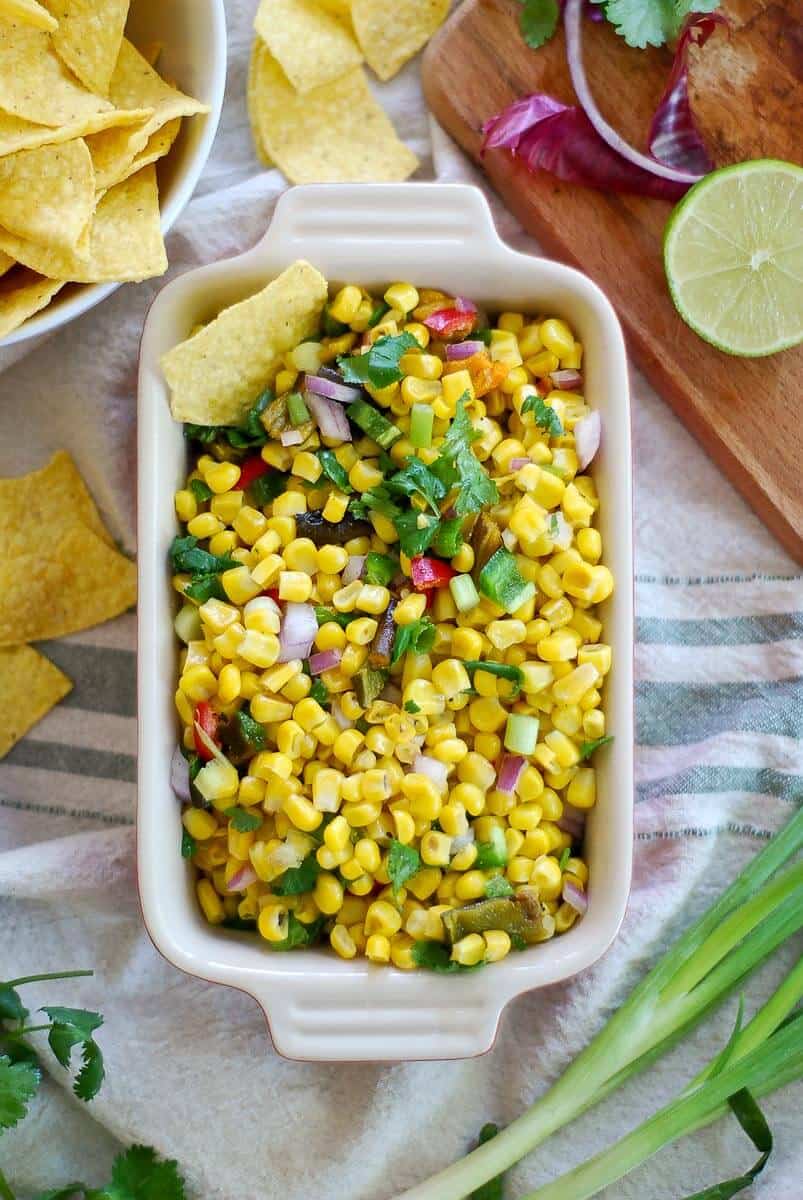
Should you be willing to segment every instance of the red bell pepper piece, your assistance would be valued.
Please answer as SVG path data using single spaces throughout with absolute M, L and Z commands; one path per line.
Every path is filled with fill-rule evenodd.
M 239 481 L 232 490 L 245 490 L 258 478 L 268 473 L 272 468 L 262 459 L 260 455 L 254 455 L 244 460 L 241 466 L 241 472 Z
M 411 561 L 411 575 L 414 588 L 420 592 L 427 592 L 431 590 L 447 586 L 449 582 L 457 573 L 449 564 L 439 559 L 423 556 L 416 556 Z
M 279 588 L 269 588 L 262 591 L 261 595 L 268 597 L 272 599 L 277 603 L 280 603 Z
M 218 744 L 217 734 L 220 721 L 220 714 L 215 711 L 207 701 L 201 701 L 196 706 L 194 716 L 195 722 L 211 740 Z M 201 759 L 206 762 L 210 761 L 214 756 L 198 734 L 198 730 L 194 729 L 194 739 L 196 751 Z
M 434 333 L 443 338 L 462 338 L 471 333 L 474 328 L 476 320 L 476 312 L 470 312 L 462 311 L 456 308 L 445 308 L 436 311 L 425 317 L 423 323 Z

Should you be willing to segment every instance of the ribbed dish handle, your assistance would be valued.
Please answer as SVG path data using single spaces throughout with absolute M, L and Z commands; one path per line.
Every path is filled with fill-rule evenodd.
M 337 229 L 338 244 L 377 242 L 385 252 L 390 241 L 417 247 L 450 244 L 456 247 L 479 236 L 497 238 L 492 216 L 486 200 L 478 188 L 461 184 L 410 184 L 401 189 L 393 185 L 332 185 L 297 186 L 284 193 L 278 201 L 273 218 L 261 245 L 288 255 L 297 247 L 299 256 L 309 257 L 310 245 L 331 243 L 333 224 Z

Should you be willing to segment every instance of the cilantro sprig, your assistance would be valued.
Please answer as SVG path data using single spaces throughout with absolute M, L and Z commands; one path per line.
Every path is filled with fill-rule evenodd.
M 395 665 L 408 652 L 415 654 L 425 654 L 430 652 L 434 645 L 436 634 L 435 626 L 428 617 L 422 617 L 406 625 L 397 626 L 391 657 L 391 666 Z
M 404 332 L 398 335 L 381 337 L 363 354 L 339 358 L 338 366 L 346 383 L 363 385 L 368 383 L 377 389 L 381 389 L 401 380 L 402 374 L 399 363 L 403 355 L 418 346 L 416 339 L 409 333 Z
M 720 7 L 720 0 L 592 0 L 593 4 L 602 5 L 605 18 L 614 26 L 616 32 L 631 46 L 642 49 L 649 45 L 659 47 L 676 39 L 687 17 L 693 13 L 712 13 Z M 560 7 L 557 0 L 522 0 L 520 23 L 523 40 L 533 49 L 538 49 L 551 39 L 555 32 L 560 18 Z
M 273 392 L 267 389 L 257 398 L 254 404 L 246 413 L 240 426 L 205 426 L 189 423 L 184 424 L 184 436 L 189 441 L 196 441 L 206 445 L 215 442 L 227 441 L 232 448 L 241 450 L 260 447 L 269 440 L 269 434 L 262 421 L 262 415 L 274 399 Z
M 396 839 L 391 839 L 387 867 L 389 879 L 393 889 L 394 894 L 398 894 L 402 887 L 421 869 L 422 863 L 419 853 L 414 847 L 402 843 Z
M 559 20 L 560 12 L 557 0 L 524 0 L 520 20 L 520 25 L 524 42 L 533 49 L 537 49 L 549 41 L 555 32 Z
M 579 752 L 580 756 L 579 761 L 585 761 L 593 755 L 596 750 L 614 741 L 613 735 L 606 735 L 590 741 L 586 741 L 581 744 Z
M 531 395 L 525 399 L 521 409 L 521 416 L 532 412 L 537 426 L 542 429 L 551 437 L 559 437 L 563 435 L 563 426 L 557 413 L 541 396 Z

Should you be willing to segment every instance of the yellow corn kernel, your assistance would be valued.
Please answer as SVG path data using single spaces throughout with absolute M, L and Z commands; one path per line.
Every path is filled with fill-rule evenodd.
M 319 458 L 314 454 L 308 451 L 301 451 L 294 456 L 291 468 L 292 475 L 302 478 L 311 483 L 315 483 L 320 479 L 322 472 L 322 466 Z
M 562 886 L 562 874 L 557 860 L 550 855 L 546 855 L 534 863 L 530 878 L 531 885 L 537 888 L 541 900 L 554 900 L 561 894 Z
M 260 689 L 260 678 L 254 671 L 241 670 L 241 696 L 244 700 L 249 701 L 257 694 Z
M 478 850 L 476 844 L 468 844 L 458 851 L 451 860 L 451 869 L 456 872 L 464 872 L 469 870 L 474 864 L 478 856 Z
M 367 935 L 378 934 L 390 937 L 401 929 L 402 917 L 398 910 L 389 902 L 382 900 L 376 900 L 370 906 L 365 917 L 365 931 Z
M 202 540 L 213 537 L 214 535 L 223 531 L 224 527 L 223 523 L 212 512 L 205 512 L 199 514 L 187 523 L 187 533 Z
M 561 705 L 578 704 L 585 694 L 596 685 L 601 675 L 592 659 L 586 659 L 582 664 L 578 666 L 563 678 L 555 681 L 552 686 L 552 694 L 556 702 Z M 605 647 L 609 653 L 611 648 Z
M 590 599 L 593 604 L 601 603 L 611 595 L 614 589 L 614 581 L 613 576 L 609 569 L 602 565 L 598 565 L 592 568 L 593 576 L 593 584 Z
M 507 719 L 507 712 L 496 698 L 481 698 L 469 703 L 469 713 L 471 721 L 476 730 L 486 733 L 496 733 L 505 723 Z
M 234 517 L 232 522 L 234 529 L 244 544 L 251 546 L 267 532 L 267 519 L 260 510 L 247 505 L 242 505 Z
M 364 799 L 358 802 L 345 804 L 342 811 L 351 828 L 365 828 L 373 823 L 378 817 L 381 811 L 381 802 L 373 802 Z M 363 781 L 369 771 L 365 771 L 362 777 Z
M 189 808 L 182 814 L 182 823 L 190 836 L 199 841 L 204 841 L 212 837 L 218 831 L 218 823 L 213 815 L 200 808 Z
M 442 878 L 440 869 L 433 867 L 423 867 L 417 874 L 407 881 L 406 888 L 416 899 L 423 901 L 427 899 L 437 891 Z
M 282 810 L 296 828 L 308 833 L 312 832 L 319 827 L 323 819 L 323 814 L 317 810 L 307 798 L 297 793 L 292 793 L 284 798 L 282 802 Z
M 332 600 L 333 605 L 336 610 L 340 612 L 353 612 L 357 605 L 357 600 L 363 586 L 359 580 L 355 580 L 334 593 Z
M 221 462 L 209 467 L 204 473 L 205 481 L 211 490 L 217 495 L 232 490 L 239 481 L 241 473 L 240 467 L 234 463 L 228 462 Z
M 559 369 L 560 363 L 559 357 L 551 351 L 545 348 L 526 360 L 525 365 L 532 375 L 538 378 L 544 377 Z
M 244 506 L 245 500 L 245 495 L 243 491 L 228 492 L 221 495 L 213 496 L 210 503 L 210 512 L 221 521 L 228 525 L 232 524 Z M 234 548 L 238 543 L 237 537 L 227 533 L 226 535 L 218 534 L 217 538 L 230 537 L 229 549 Z
M 341 658 L 339 666 L 339 670 L 342 675 L 350 679 L 361 669 L 367 660 L 368 654 L 367 646 L 360 646 L 349 642 L 343 652 Z
M 319 548 L 316 553 L 316 566 L 318 571 L 328 574 L 339 574 L 347 564 L 349 556 L 344 547 L 340 546 L 327 544 Z
M 551 664 L 571 661 L 577 657 L 578 649 L 577 642 L 569 630 L 562 628 L 537 643 L 536 651 L 540 658 Z
M 314 543 L 310 538 L 293 538 L 285 547 L 283 553 L 284 562 L 288 571 L 299 572 L 311 576 L 315 575 L 319 568 L 319 553 Z
M 575 483 L 570 483 L 566 488 L 561 503 L 561 508 L 568 522 L 576 527 L 588 527 L 594 515 L 594 506 L 585 499 L 577 487 Z
M 264 801 L 265 795 L 265 782 L 249 774 L 240 779 L 238 794 L 238 801 L 241 805 L 250 806 L 260 804 Z
M 600 709 L 595 709 L 584 713 L 582 723 L 583 734 L 587 740 L 595 740 L 604 736 L 606 727 L 605 716 Z
M 567 800 L 569 804 L 581 809 L 589 809 L 593 807 L 596 801 L 596 773 L 593 767 L 580 767 L 567 789 Z
M 469 870 L 462 874 L 455 884 L 455 896 L 459 899 L 465 901 L 478 899 L 484 896 L 487 879 L 484 872 L 479 870 Z
M 440 379 L 443 373 L 443 361 L 436 355 L 425 354 L 415 351 L 403 355 L 400 361 L 400 368 L 405 375 L 423 381 L 436 381 Z
M 378 623 L 375 619 L 366 617 L 352 620 L 346 628 L 346 636 L 349 643 L 359 646 L 368 646 L 373 640 L 378 627 Z
M 465 809 L 461 804 L 455 803 L 451 801 L 442 807 L 439 817 L 439 823 L 443 832 L 452 838 L 466 835 L 469 827 Z
M 578 530 L 575 541 L 578 550 L 584 559 L 593 565 L 598 563 L 602 554 L 602 540 L 599 531 L 593 528 L 588 527 Z
M 579 760 L 579 750 L 576 744 L 568 737 L 558 730 L 553 730 L 544 735 L 544 742 L 555 756 L 559 765 L 564 768 L 576 765 Z
M 337 923 L 333 928 L 329 938 L 332 948 L 339 957 L 348 960 L 354 958 L 357 953 L 357 947 L 349 930 L 345 925 Z
M 223 572 L 220 577 L 222 585 L 227 596 L 234 604 L 243 605 L 256 596 L 262 591 L 262 587 L 251 575 L 247 567 L 239 566 Z
M 356 315 L 363 298 L 360 289 L 354 285 L 347 285 L 340 289 L 333 301 L 329 305 L 329 312 L 336 321 L 346 325 L 350 324 Z
M 465 627 L 457 628 L 452 636 L 451 650 L 456 658 L 464 660 L 476 660 L 480 658 L 483 647 L 483 641 L 482 634 L 477 630 Z
M 393 812 L 393 820 L 395 828 L 395 834 L 398 841 L 405 845 L 409 845 L 413 841 L 415 834 L 415 821 L 409 812 L 400 809 Z
M 267 634 L 279 634 L 281 626 L 281 615 L 277 604 L 268 596 L 257 596 L 246 604 L 243 609 L 243 622 L 246 628 Z
M 482 935 L 474 933 L 466 936 L 454 944 L 451 953 L 451 960 L 463 966 L 476 966 L 484 960 L 486 952 L 486 944 Z
M 540 327 L 540 335 L 543 345 L 557 357 L 562 360 L 573 351 L 575 343 L 570 329 L 564 321 L 552 318 L 543 322 Z
M 551 787 L 544 790 L 540 799 L 543 817 L 546 822 L 554 822 L 560 820 L 563 814 L 563 804 L 556 792 Z M 571 775 L 572 779 L 575 772 L 573 770 Z M 555 776 L 550 776 L 550 779 L 555 778 Z
M 194 710 L 193 705 L 187 695 L 180 689 L 176 691 L 174 698 L 176 708 L 181 719 L 185 725 L 192 726 L 194 718 Z M 192 727 L 188 731 L 194 743 Z
M 403 313 L 409 313 L 419 305 L 419 292 L 414 286 L 408 283 L 400 282 L 390 286 L 384 294 L 384 300 L 390 307 L 398 309 Z
M 400 931 L 390 939 L 390 957 L 393 965 L 402 970 L 411 970 L 416 969 L 417 965 L 413 956 L 414 939 Z
M 186 524 L 197 515 L 198 507 L 198 503 L 192 491 L 185 489 L 181 489 L 176 492 L 174 498 L 175 511 L 178 519 Z
M 504 930 L 488 930 L 482 934 L 485 944 L 484 958 L 486 962 L 498 962 L 507 956 L 511 948 L 511 938 Z
M 372 962 L 384 964 L 390 962 L 391 944 L 389 938 L 382 934 L 374 934 L 367 937 L 365 949 L 365 956 Z
M 280 572 L 284 566 L 284 562 L 280 555 L 272 553 L 262 558 L 251 570 L 251 577 L 261 590 L 270 586 L 274 586 Z
M 215 890 L 212 882 L 205 878 L 198 881 L 196 888 L 196 892 L 199 904 L 208 923 L 213 925 L 221 923 L 225 918 L 225 912 L 222 901 Z
M 281 689 L 281 693 L 294 704 L 307 697 L 312 686 L 311 678 L 302 673 L 298 673 L 291 678 Z
M 447 737 L 438 742 L 432 749 L 432 756 L 439 761 L 449 765 L 460 763 L 469 753 L 467 743 L 459 738 Z
M 432 685 L 447 699 L 465 691 L 471 687 L 471 681 L 467 670 L 457 658 L 447 658 L 432 669 Z
M 340 732 L 333 744 L 333 752 L 336 758 L 345 765 L 349 765 L 357 754 L 364 740 L 364 735 L 356 729 L 350 729 Z
M 356 491 L 363 492 L 378 486 L 383 480 L 382 472 L 374 465 L 364 460 L 358 460 L 349 471 L 349 482 Z
M 442 832 L 432 830 L 422 836 L 420 847 L 421 858 L 424 864 L 430 866 L 441 867 L 449 865 L 452 839 Z
M 523 643 L 526 638 L 526 627 L 524 621 L 516 619 L 503 619 L 490 622 L 486 631 L 488 638 L 496 649 L 504 651 L 513 646 Z
M 239 697 L 241 689 L 241 673 L 238 667 L 231 663 L 227 663 L 221 670 L 218 679 L 218 698 L 221 704 L 228 705 Z
M 574 614 L 574 609 L 571 603 L 564 594 L 557 598 L 550 600 L 540 608 L 540 619 L 547 621 L 550 627 L 550 632 L 569 624 Z
M 179 682 L 180 689 L 194 702 L 206 701 L 216 694 L 218 682 L 211 670 L 206 665 L 191 666 L 183 672 Z
M 237 651 L 238 655 L 258 668 L 265 669 L 272 666 L 277 660 L 280 650 L 278 637 L 273 634 L 265 634 L 252 630 L 248 630 L 240 642 Z
M 583 711 L 577 703 L 563 706 L 553 706 L 550 716 L 554 727 L 564 733 L 570 736 L 576 735 L 582 727 Z
M 280 571 L 278 584 L 280 600 L 300 603 L 304 603 L 311 598 L 313 585 L 311 578 L 305 573 L 297 571 L 285 571 Z
M 334 621 L 328 621 L 319 627 L 315 636 L 315 646 L 320 651 L 324 651 L 336 649 L 341 650 L 346 646 L 346 632 Z
M 296 703 L 293 715 L 295 719 L 305 732 L 312 732 L 326 720 L 327 713 L 316 700 L 307 697 Z

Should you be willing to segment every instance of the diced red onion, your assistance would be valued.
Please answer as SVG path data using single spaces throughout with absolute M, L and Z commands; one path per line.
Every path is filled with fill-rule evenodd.
M 558 389 L 570 391 L 576 391 L 582 388 L 583 384 L 583 376 L 579 371 L 572 369 L 564 369 L 550 373 L 550 379 L 553 386 Z
M 280 436 L 281 444 L 286 447 L 302 444 L 304 438 L 302 432 L 298 429 L 289 429 L 282 431 Z
M 720 12 L 706 13 L 690 13 L 684 24 L 676 47 L 673 65 L 663 94 L 652 120 L 648 137 L 649 150 L 653 157 L 666 165 L 705 175 L 714 167 L 695 123 L 688 95 L 688 69 L 689 49 L 692 44 L 702 47 L 718 25 L 729 26 L 729 20 Z
M 309 658 L 309 666 L 311 675 L 317 675 L 337 667 L 341 661 L 342 653 L 339 649 L 330 649 L 314 655 Z
M 308 603 L 287 602 L 281 627 L 279 662 L 286 662 L 296 659 L 304 659 L 308 657 L 318 626 L 314 608 Z
M 332 702 L 331 711 L 333 716 L 340 730 L 350 729 L 354 727 L 355 723 L 354 721 L 345 716 L 337 699 Z
M 586 913 L 588 906 L 588 901 L 586 893 L 575 884 L 569 880 L 564 880 L 562 890 L 562 898 L 567 903 L 581 915 Z
M 472 356 L 483 351 L 485 347 L 484 342 L 477 340 L 467 340 L 462 342 L 446 344 L 446 356 L 447 360 L 462 360 Z
M 567 0 L 564 17 L 566 35 L 567 57 L 572 83 L 582 109 L 601 138 L 623 159 L 642 170 L 665 180 L 688 187 L 702 177 L 705 172 L 676 169 L 636 150 L 605 120 L 594 100 L 583 65 L 582 44 L 582 21 L 584 0 Z
M 467 298 L 457 296 L 454 301 L 454 306 L 456 310 L 460 312 L 476 314 L 478 311 L 476 304 L 471 300 Z
M 586 817 L 585 811 L 564 802 L 563 813 L 556 823 L 560 829 L 569 834 L 576 840 L 580 838 L 584 832 Z
M 341 578 L 344 586 L 354 581 L 362 578 L 366 560 L 366 555 L 351 555 L 346 565 L 343 570 Z
M 510 469 L 513 471 L 517 471 L 530 464 L 533 460 L 528 457 L 517 457 L 510 460 Z
M 227 892 L 231 893 L 243 891 L 257 881 L 258 877 L 254 869 L 250 863 L 246 863 L 231 878 L 226 886 Z
M 497 790 L 507 795 L 514 793 L 522 773 L 527 765 L 524 757 L 515 755 L 504 755 L 501 761 L 495 786 Z
M 188 762 L 182 753 L 181 749 L 177 746 L 172 756 L 170 770 L 170 783 L 175 796 L 184 803 L 189 803 L 191 798 Z
M 307 405 L 315 420 L 322 435 L 329 438 L 343 442 L 352 442 L 352 435 L 348 420 L 341 404 L 312 392 L 307 389 L 305 395 Z
M 436 786 L 443 790 L 447 787 L 448 771 L 446 764 L 426 755 L 419 754 L 413 761 L 413 770 L 428 777 Z
M 573 539 L 573 530 L 563 513 L 559 512 L 550 515 L 547 528 L 550 537 L 554 546 L 561 550 L 565 550 L 570 547 Z
M 574 427 L 575 446 L 580 470 L 584 470 L 591 462 L 599 449 L 601 437 L 601 418 L 598 410 L 593 410 L 590 414 L 582 418 Z
M 350 403 L 361 396 L 361 389 L 349 386 L 318 375 L 306 374 L 305 379 L 305 386 L 306 390 L 326 398 L 342 403 Z

